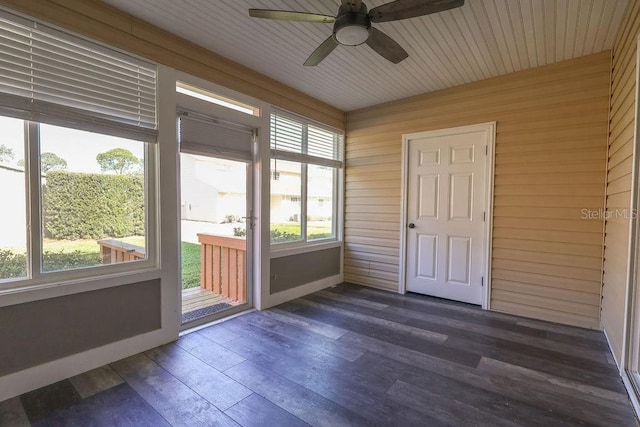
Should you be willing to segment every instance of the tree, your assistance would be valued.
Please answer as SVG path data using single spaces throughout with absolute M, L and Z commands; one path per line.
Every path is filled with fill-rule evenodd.
M 45 152 L 41 154 L 41 169 L 44 174 L 50 171 L 55 170 L 67 170 L 67 164 L 66 160 L 65 160 L 54 153 L 49 152 Z
M 66 170 L 68 166 L 66 160 L 65 160 L 54 153 L 46 152 L 41 154 L 41 169 L 44 174 L 50 171 L 55 171 Z M 17 162 L 17 166 L 25 167 L 25 161 L 26 160 L 22 159 Z
M 0 144 L 0 162 L 8 162 L 8 161 L 13 159 L 14 157 L 13 149 L 3 144 Z
M 126 149 L 120 148 L 115 148 L 97 155 L 96 159 L 100 167 L 102 172 L 112 171 L 119 175 L 135 173 L 138 169 L 141 162 L 133 153 Z

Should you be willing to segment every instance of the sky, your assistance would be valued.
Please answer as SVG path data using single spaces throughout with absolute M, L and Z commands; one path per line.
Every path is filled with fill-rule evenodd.
M 143 158 L 144 144 L 140 142 L 66 128 L 41 124 L 41 152 L 52 152 L 67 161 L 69 171 L 77 172 L 100 173 L 100 168 L 96 160 L 97 154 L 116 148 L 126 148 L 139 158 Z M 24 125 L 22 120 L 4 117 L 0 117 L 0 145 L 4 145 L 13 149 L 14 159 L 7 163 L 15 165 L 19 160 L 24 159 Z

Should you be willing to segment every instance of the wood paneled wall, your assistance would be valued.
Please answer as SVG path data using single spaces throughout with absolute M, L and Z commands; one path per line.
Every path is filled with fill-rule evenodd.
M 339 129 L 344 129 L 344 112 L 286 85 L 178 37 L 97 0 L 0 0 L 0 4 L 17 11 L 59 26 L 113 46 L 196 76 L 316 120 Z
M 347 114 L 347 144 L 345 236 L 345 281 L 392 290 L 398 289 L 401 189 L 401 143 L 403 134 L 493 121 L 497 122 L 492 273 L 492 309 L 530 317 L 599 329 L 602 263 L 603 219 L 582 219 L 582 208 L 601 212 L 604 206 L 610 70 L 610 50 L 601 53 L 352 112 Z
M 615 354 L 616 360 L 621 361 L 625 311 L 625 295 L 627 282 L 629 233 L 629 217 L 623 213 L 629 212 L 631 197 L 631 186 L 635 121 L 636 65 L 637 38 L 640 31 L 640 2 L 634 1 L 631 5 L 613 48 L 612 57 L 611 99 L 606 208 L 612 215 L 606 222 L 605 237 L 602 313 L 602 325 L 607 334 Z M 618 212 L 623 215 L 613 214 Z

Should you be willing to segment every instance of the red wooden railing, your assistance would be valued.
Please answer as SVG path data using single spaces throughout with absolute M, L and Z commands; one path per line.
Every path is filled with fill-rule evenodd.
M 103 239 L 96 242 L 100 245 L 100 249 L 102 264 L 112 264 L 139 260 L 146 258 L 145 248 L 140 246 L 130 244 L 114 239 Z
M 246 240 L 242 238 L 220 236 L 203 233 L 198 233 L 198 239 L 201 245 L 201 287 L 241 303 L 246 301 Z

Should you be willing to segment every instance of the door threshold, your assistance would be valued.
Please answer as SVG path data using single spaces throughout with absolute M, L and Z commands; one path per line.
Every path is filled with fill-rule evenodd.
M 251 307 L 252 308 L 245 308 L 241 311 L 230 313 L 215 319 L 205 318 L 197 319 L 191 322 L 181 325 L 181 329 L 178 336 L 188 335 L 187 334 L 198 331 L 205 328 L 218 324 L 231 319 L 256 311 L 256 309 Z

